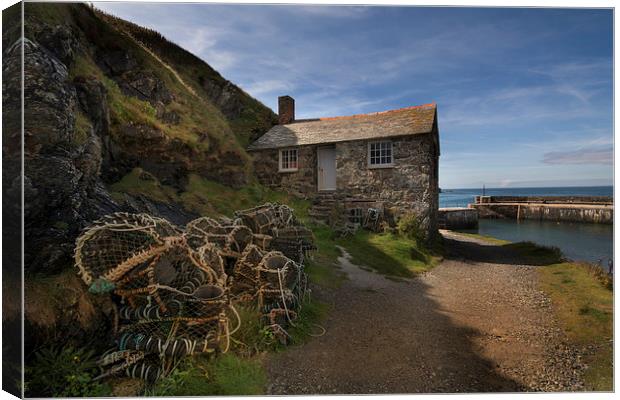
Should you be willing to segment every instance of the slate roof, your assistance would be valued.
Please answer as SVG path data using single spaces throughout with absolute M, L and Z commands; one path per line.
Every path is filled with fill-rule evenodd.
M 390 137 L 428 133 L 432 131 L 436 116 L 436 103 L 374 113 L 349 116 L 324 118 L 309 120 L 298 120 L 292 123 L 284 125 L 276 125 L 249 146 L 247 150 L 255 150 L 281 148 L 286 147 L 359 140 L 377 139 Z

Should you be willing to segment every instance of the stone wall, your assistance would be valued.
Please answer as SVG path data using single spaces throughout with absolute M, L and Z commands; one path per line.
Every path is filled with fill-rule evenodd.
M 437 133 L 404 137 L 392 138 L 393 148 L 394 166 L 387 168 L 368 168 L 368 140 L 335 143 L 336 152 L 337 198 L 342 199 L 365 200 L 383 204 L 384 208 L 396 219 L 404 213 L 413 212 L 418 217 L 423 228 L 428 232 L 436 232 L 437 226 L 438 194 L 438 154 Z M 318 146 L 299 146 L 299 169 L 295 172 L 278 172 L 278 149 L 253 151 L 255 173 L 261 183 L 272 188 L 283 189 L 303 198 L 314 198 L 317 193 L 316 155 Z
M 393 160 L 395 166 L 386 168 L 368 168 L 368 141 L 345 142 L 336 144 L 337 158 L 337 185 L 338 191 L 344 191 L 348 197 L 382 201 L 386 209 L 391 210 L 396 218 L 405 213 L 413 212 L 418 218 L 423 228 L 428 232 L 434 232 L 437 228 L 438 195 L 437 158 L 437 149 L 435 143 L 436 135 L 429 134 L 404 137 L 392 138 Z
M 609 196 L 475 196 L 475 203 L 531 203 L 554 204 L 592 204 L 613 205 L 613 197 Z
M 282 189 L 299 197 L 306 198 L 311 198 L 315 194 L 317 189 L 316 161 L 316 146 L 304 146 L 298 148 L 298 170 L 293 172 L 279 172 L 279 149 L 270 149 L 253 152 L 255 174 L 260 182 L 264 185 L 276 189 Z
M 460 229 L 474 229 L 478 227 L 478 211 L 473 208 L 440 208 L 438 211 L 438 222 L 440 228 L 453 230 Z
M 613 206 L 595 205 L 582 205 L 568 204 L 564 205 L 554 204 L 517 204 L 495 203 L 490 203 L 486 204 L 473 204 L 469 206 L 479 211 L 479 218 L 487 218 L 491 219 L 496 218 L 539 220 L 544 220 L 560 222 L 578 222 L 608 224 L 613 224 Z

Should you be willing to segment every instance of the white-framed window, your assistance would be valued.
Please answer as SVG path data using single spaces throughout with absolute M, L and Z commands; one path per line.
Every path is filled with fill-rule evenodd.
M 370 168 L 377 167 L 388 167 L 393 166 L 393 156 L 392 141 L 381 141 L 379 142 L 372 142 L 368 143 L 368 164 Z
M 289 172 L 298 170 L 298 150 L 294 148 L 292 149 L 281 149 L 279 152 L 279 172 Z

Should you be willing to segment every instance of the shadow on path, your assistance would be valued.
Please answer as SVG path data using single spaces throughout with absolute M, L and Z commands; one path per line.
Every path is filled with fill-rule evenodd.
M 378 274 L 363 270 L 352 264 L 346 256 L 340 258 L 341 266 L 350 278 L 338 289 L 331 291 L 318 290 L 320 300 L 331 303 L 332 309 L 325 324 L 326 334 L 306 344 L 272 356 L 267 363 L 271 383 L 268 389 L 269 394 L 328 394 L 415 393 L 491 392 L 519 391 L 523 389 L 518 383 L 496 372 L 495 363 L 484 357 L 473 340 L 482 334 L 476 329 L 454 323 L 451 313 L 431 292 L 433 280 L 424 278 L 400 282 L 391 281 Z

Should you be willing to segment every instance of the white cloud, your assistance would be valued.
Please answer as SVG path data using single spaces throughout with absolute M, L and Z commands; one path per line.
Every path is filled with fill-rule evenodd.
M 290 7 L 290 12 L 297 14 L 305 14 L 313 16 L 340 18 L 360 18 L 365 16 L 369 10 L 369 7 L 359 6 L 340 6 L 336 5 L 318 6 L 308 6 L 303 5 L 299 6 Z
M 268 94 L 277 96 L 287 94 L 283 92 L 288 92 L 294 89 L 294 83 L 286 80 L 281 80 L 273 79 L 271 80 L 263 80 L 257 81 L 251 84 L 244 86 L 244 90 L 248 93 L 255 97 L 260 97 Z
M 589 148 L 585 148 L 572 151 L 558 151 L 545 153 L 542 162 L 546 164 L 559 164 L 563 165 L 570 164 L 594 164 L 613 165 L 613 149 L 610 145 L 609 147 Z

